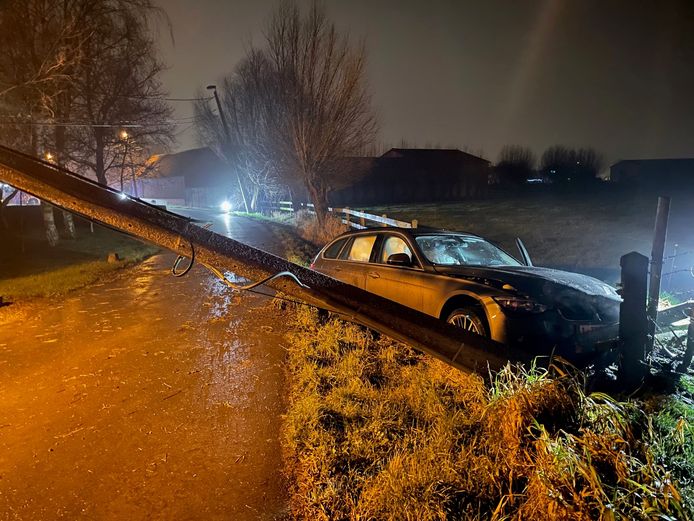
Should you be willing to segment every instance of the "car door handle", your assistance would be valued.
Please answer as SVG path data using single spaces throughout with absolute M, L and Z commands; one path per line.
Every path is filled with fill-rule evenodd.
M 333 270 L 337 272 L 343 271 L 342 270 L 342 268 L 340 267 L 334 267 Z
M 376 279 L 380 278 L 380 275 L 376 272 L 369 272 L 368 275 L 370 277 Z

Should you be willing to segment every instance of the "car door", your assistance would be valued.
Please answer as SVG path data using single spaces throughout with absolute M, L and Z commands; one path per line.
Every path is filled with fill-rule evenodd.
M 424 301 L 433 290 L 427 283 L 427 274 L 422 268 L 411 246 L 402 235 L 391 233 L 383 233 L 381 239 L 377 242 L 375 251 L 366 274 L 366 290 L 420 311 L 424 311 Z M 395 253 L 407 253 L 413 261 L 412 266 L 396 266 L 387 264 L 388 257 Z
M 335 261 L 330 263 L 329 274 L 335 278 L 349 284 L 365 289 L 365 284 L 366 274 L 377 236 L 376 234 L 355 235 L 346 246 L 342 248 L 339 258 Z

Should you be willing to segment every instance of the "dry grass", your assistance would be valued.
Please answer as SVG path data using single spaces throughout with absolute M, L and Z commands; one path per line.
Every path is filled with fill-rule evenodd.
M 676 484 L 652 448 L 661 446 L 656 429 L 642 429 L 648 420 L 634 403 L 619 403 L 604 395 L 586 395 L 576 377 L 550 375 L 540 370 L 520 371 L 507 367 L 488 388 L 479 377 L 461 374 L 436 361 L 385 339 L 376 339 L 363 329 L 303 308 L 296 309 L 297 327 L 289 346 L 290 402 L 283 433 L 283 449 L 292 484 L 291 509 L 297 519 L 384 519 L 388 520 L 497 519 L 651 519 L 666 514 L 665 519 L 686 518 Z
M 304 239 L 316 245 L 321 247 L 337 236 L 349 230 L 349 227 L 341 222 L 340 218 L 329 214 L 326 218 L 325 224 L 321 226 L 314 214 L 305 210 L 302 210 L 295 213 L 294 218 L 294 223 L 300 236 Z

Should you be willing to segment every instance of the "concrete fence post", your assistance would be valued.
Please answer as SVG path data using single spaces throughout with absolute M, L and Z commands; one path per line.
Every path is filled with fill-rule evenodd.
M 621 257 L 620 261 L 621 271 L 621 294 L 623 301 L 620 305 L 620 320 L 619 329 L 621 364 L 619 375 L 619 381 L 629 388 L 634 388 L 640 383 L 646 373 L 645 357 L 648 339 L 648 326 L 646 310 L 647 288 L 647 278 L 649 259 L 645 256 L 636 252 L 632 252 Z
M 418 226 L 418 221 L 417 219 L 413 219 L 411 223 L 411 227 L 414 229 L 416 229 Z

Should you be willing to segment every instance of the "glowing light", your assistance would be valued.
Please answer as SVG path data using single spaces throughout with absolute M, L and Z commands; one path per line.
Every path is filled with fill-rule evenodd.
M 231 211 L 232 207 L 231 203 L 228 201 L 226 200 L 221 203 L 220 208 L 223 212 L 227 213 Z
M 120 199 L 126 199 L 127 195 L 123 192 L 120 192 L 119 195 Z
M 53 160 L 53 155 L 49 152 L 48 151 L 45 155 L 46 160 L 50 162 L 51 161 Z
M 126 130 L 122 130 L 120 133 L 120 137 L 122 140 L 126 140 L 129 136 Z

